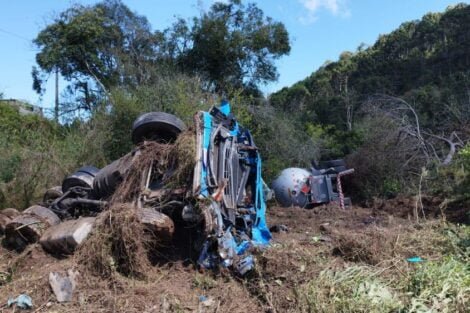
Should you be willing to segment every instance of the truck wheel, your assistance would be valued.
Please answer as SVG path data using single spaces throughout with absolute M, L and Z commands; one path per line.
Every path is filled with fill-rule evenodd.
M 93 188 L 93 183 L 95 175 L 99 172 L 98 168 L 91 166 L 84 166 L 71 175 L 66 178 L 62 183 L 62 191 L 64 193 L 73 187 L 78 187 Z
M 181 132 L 186 128 L 184 123 L 177 117 L 171 114 L 160 112 L 151 112 L 140 115 L 134 122 L 132 129 L 132 141 L 134 144 L 138 144 L 145 140 L 154 140 L 167 143 L 174 141 Z

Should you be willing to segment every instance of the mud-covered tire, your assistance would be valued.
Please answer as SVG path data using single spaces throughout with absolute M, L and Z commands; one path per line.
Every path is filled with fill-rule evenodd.
M 174 115 L 162 112 L 150 112 L 140 115 L 134 122 L 132 129 L 132 142 L 137 145 L 146 139 L 150 140 L 154 140 L 162 142 L 173 142 L 186 127 L 183 121 Z
M 43 204 L 49 204 L 63 195 L 62 188 L 61 186 L 56 186 L 49 189 L 44 193 L 43 198 Z

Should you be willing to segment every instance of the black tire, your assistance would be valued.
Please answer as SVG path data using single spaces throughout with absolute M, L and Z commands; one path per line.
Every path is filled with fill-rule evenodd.
M 71 175 L 64 179 L 62 183 L 62 192 L 66 192 L 73 187 L 78 187 L 93 188 L 93 183 L 95 175 L 99 172 L 98 168 L 91 166 L 84 166 Z
M 186 127 L 184 123 L 177 117 L 171 114 L 160 112 L 151 112 L 140 115 L 134 122 L 132 129 L 132 142 L 137 145 L 146 139 L 150 140 L 154 140 L 162 142 L 173 142 Z
M 325 168 L 329 168 L 334 167 L 332 168 L 341 167 L 346 167 L 346 161 L 345 163 L 344 159 L 335 159 L 337 160 L 332 160 L 324 161 L 320 162 L 320 167 L 324 169 Z

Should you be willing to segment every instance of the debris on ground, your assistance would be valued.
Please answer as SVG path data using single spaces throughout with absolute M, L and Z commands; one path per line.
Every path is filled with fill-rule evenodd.
M 109 228 L 99 226 L 100 232 L 110 233 L 103 237 L 94 231 L 72 256 L 59 259 L 45 252 L 40 245 L 31 244 L 20 254 L 0 247 L 0 272 L 7 274 L 6 281 L 0 281 L 1 294 L 14 295 L 24 292 L 31 296 L 36 306 L 47 305 L 44 311 L 57 312 L 195 312 L 323 312 L 354 311 L 365 312 L 383 312 L 378 305 L 370 302 L 371 291 L 386 288 L 396 298 L 397 293 L 404 308 L 410 309 L 412 301 L 436 310 L 439 305 L 449 307 L 449 312 L 465 312 L 469 299 L 461 284 L 447 279 L 425 283 L 422 279 L 432 279 L 420 270 L 430 266 L 434 268 L 459 253 L 455 244 L 466 238 L 461 232 L 462 228 L 437 220 L 424 221 L 418 225 L 402 215 L 398 207 L 395 215 L 371 208 L 353 207 L 350 211 L 331 204 L 311 210 L 271 206 L 267 211 L 267 224 L 272 225 L 287 225 L 289 232 L 273 233 L 269 249 L 253 252 L 257 267 L 242 278 L 223 269 L 216 271 L 199 270 L 173 246 L 164 243 L 150 259 L 144 254 L 147 267 L 141 267 L 146 277 L 142 279 L 137 276 L 121 274 L 124 260 L 112 257 L 111 250 L 124 251 L 117 235 L 124 236 L 130 250 L 143 240 L 129 241 L 136 233 L 128 226 L 140 225 L 126 209 L 115 208 L 107 214 L 97 217 L 96 226 L 107 220 Z M 65 273 L 70 269 L 79 270 L 80 277 L 71 302 L 57 303 L 48 282 L 49 272 Z M 405 260 L 418 255 L 427 261 L 416 266 Z M 198 298 L 202 295 L 215 301 L 211 307 L 204 307 Z M 108 271 L 106 275 L 92 270 L 92 264 L 103 264 Z M 450 277 L 455 277 L 460 273 L 447 266 L 441 270 Z M 418 287 L 421 293 L 412 296 L 409 292 L 416 282 L 422 282 Z M 375 221 L 366 225 L 362 222 L 371 215 Z M 346 250 L 347 238 L 355 249 Z M 152 236 L 144 229 L 138 230 L 146 236 Z M 434 300 L 433 295 L 440 295 L 443 289 L 442 298 Z M 101 263 L 91 258 L 101 256 Z M 428 287 L 437 285 L 445 289 L 432 288 Z M 318 242 L 311 239 L 319 236 Z M 89 264 L 83 264 L 84 260 L 89 260 Z
M 286 232 L 290 231 L 289 230 L 287 226 L 283 224 L 275 224 L 277 225 L 273 225 L 268 229 L 273 233 Z
M 269 192 L 261 177 L 261 159 L 250 133 L 236 122 L 226 104 L 220 108 L 197 113 L 193 127 L 188 128 L 171 115 L 147 114 L 135 121 L 133 139 L 136 147 L 126 155 L 101 169 L 82 167 L 65 179 L 62 186 L 47 190 L 41 205 L 19 213 L 0 211 L 8 219 L 4 229 L 8 230 L 0 249 L 0 286 L 2 295 L 25 294 L 37 304 L 36 311 L 99 312 L 355 312 L 412 311 L 416 304 L 430 311 L 443 306 L 450 312 L 465 312 L 469 300 L 464 279 L 459 276 L 466 264 L 456 257 L 466 253 L 465 239 L 460 230 L 441 221 L 429 220 L 416 224 L 411 220 L 413 199 L 400 202 L 384 202 L 370 208 L 354 207 L 345 211 L 335 203 L 319 204 L 311 210 L 300 210 L 295 207 L 282 208 L 273 206 L 266 210 L 265 197 Z M 431 265 L 441 278 L 426 285 L 427 276 L 420 271 Z M 413 266 L 409 260 L 419 255 L 425 261 Z
M 27 245 L 38 241 L 47 228 L 60 223 L 59 217 L 49 209 L 38 205 L 35 205 L 30 207 L 14 218 L 5 226 L 6 244 L 19 251 L 23 250 Z
M 21 252 L 28 245 L 39 241 L 45 250 L 60 257 L 72 253 L 82 245 L 78 255 L 89 257 L 84 264 L 97 259 L 91 254 L 101 250 L 109 254 L 100 261 L 104 267 L 109 267 L 107 257 L 112 257 L 116 266 L 127 274 L 144 275 L 143 267 L 137 270 L 144 255 L 163 257 L 165 248 L 171 246 L 181 250 L 201 267 L 208 269 L 229 268 L 244 276 L 254 267 L 253 251 L 268 244 L 271 236 L 265 220 L 265 184 L 261 177 L 261 158 L 250 132 L 238 123 L 231 112 L 229 103 L 224 101 L 219 108 L 214 107 L 208 112 L 198 112 L 194 118 L 194 127 L 187 128 L 176 116 L 161 112 L 152 112 L 141 115 L 133 124 L 132 139 L 137 148 L 100 170 L 92 166 L 82 167 L 64 179 L 61 187 L 54 187 L 46 191 L 42 205 L 30 207 L 12 220 L 4 218 L 7 245 Z
M 64 221 L 47 229 L 41 237 L 39 242 L 43 248 L 51 254 L 60 255 L 64 255 L 73 253 L 79 245 L 83 243 L 91 232 L 96 218 L 94 217 L 82 217 L 82 218 Z
M 7 307 L 10 307 L 14 305 L 19 308 L 22 309 L 30 309 L 34 306 L 33 305 L 31 297 L 25 294 L 21 294 L 16 298 L 9 298 L 7 303 Z
M 61 303 L 62 302 L 68 302 L 72 301 L 73 294 L 76 287 L 76 281 L 78 274 L 78 272 L 72 270 L 68 270 L 66 274 L 62 274 L 58 272 L 49 272 L 49 283 L 53 292 L 56 297 L 57 302 Z
M 411 263 L 417 263 L 425 261 L 421 258 L 422 257 L 416 256 L 408 258 L 406 260 Z

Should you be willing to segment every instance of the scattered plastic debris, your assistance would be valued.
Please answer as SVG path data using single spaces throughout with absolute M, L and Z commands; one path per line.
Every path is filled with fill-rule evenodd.
M 422 262 L 425 260 L 423 259 L 422 258 L 418 256 L 414 256 L 414 257 L 407 258 L 406 260 L 411 263 L 417 263 Z
M 202 302 L 207 300 L 208 298 L 206 296 L 202 295 L 199 296 L 199 301 Z
M 21 294 L 16 298 L 9 298 L 7 302 L 7 306 L 10 307 L 15 304 L 17 305 L 15 306 L 21 309 L 30 309 L 34 306 L 33 305 L 31 297 L 25 294 Z
M 199 297 L 199 301 L 201 305 L 205 307 L 209 307 L 212 306 L 215 302 L 213 298 L 209 297 L 207 297 L 202 295 L 200 296 Z
M 65 276 L 61 274 L 56 272 L 50 272 L 49 277 L 49 282 L 58 302 L 68 302 L 72 301 L 73 292 L 76 286 L 76 277 L 78 276 L 78 272 L 73 271 L 69 270 Z
M 321 236 L 314 236 L 311 238 L 311 242 L 314 243 L 316 243 L 320 241 L 321 240 Z

